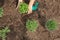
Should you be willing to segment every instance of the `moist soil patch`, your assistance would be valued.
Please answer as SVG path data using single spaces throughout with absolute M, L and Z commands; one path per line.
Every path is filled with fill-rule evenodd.
M 3 27 L 8 26 L 11 31 L 7 34 L 6 40 L 60 40 L 60 0 L 37 0 L 39 3 L 38 9 L 37 10 L 32 12 L 31 14 L 27 15 L 24 16 L 20 14 L 16 8 L 17 4 L 17 0 L 3 0 L 5 1 L 0 0 L 0 6 L 3 7 L 4 11 L 3 17 L 0 18 L 0 28 L 5 28 Z M 36 31 L 35 32 L 31 32 L 26 29 L 26 24 L 25 26 L 26 22 L 27 19 L 34 19 L 38 20 L 39 24 L 39 25 Z M 52 19 L 56 20 L 59 24 L 58 25 L 58 29 L 54 31 L 48 31 L 45 27 L 45 23 L 48 19 Z M 0 40 L 2 40 L 1 37 Z

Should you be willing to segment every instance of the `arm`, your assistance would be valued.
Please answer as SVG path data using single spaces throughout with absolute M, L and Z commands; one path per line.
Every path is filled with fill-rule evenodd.
M 18 0 L 17 8 L 16 9 L 18 8 L 20 3 L 24 1 L 22 0 Z
M 32 7 L 35 1 L 36 0 L 30 0 L 29 6 L 28 9 L 29 7 L 28 14 L 32 13 Z

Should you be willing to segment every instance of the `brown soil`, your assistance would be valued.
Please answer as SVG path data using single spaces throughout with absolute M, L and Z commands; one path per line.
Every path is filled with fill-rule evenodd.
M 38 0 L 39 4 L 38 10 L 34 11 L 32 14 L 26 15 L 24 16 L 20 14 L 16 8 L 16 2 L 17 4 L 16 0 L 4 0 L 4 2 L 1 2 L 0 0 L 0 7 L 1 5 L 4 9 L 4 14 L 2 18 L 0 18 L 0 28 L 2 28 L 4 26 L 8 26 L 10 28 L 11 32 L 7 34 L 7 36 L 6 40 L 60 40 L 60 0 Z M 38 20 L 39 24 L 39 26 L 35 32 L 31 32 L 26 29 L 25 27 L 25 23 L 27 19 L 33 19 L 31 18 Z M 48 31 L 45 27 L 45 22 L 49 19 L 53 19 L 57 21 L 58 25 L 58 29 L 54 31 Z M 2 3 L 3 3 L 3 4 L 2 5 Z M 0 38 L 0 40 L 1 40 L 1 39 Z

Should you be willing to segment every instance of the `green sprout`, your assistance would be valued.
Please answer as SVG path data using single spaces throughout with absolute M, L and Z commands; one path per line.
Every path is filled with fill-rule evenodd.
M 55 20 L 49 20 L 46 22 L 46 26 L 48 30 L 55 30 L 57 26 L 57 24 Z
M 38 26 L 38 24 L 36 20 L 27 20 L 26 24 L 26 28 L 30 31 L 34 32 L 37 28 Z
M 3 8 L 0 8 L 0 17 L 4 16 L 3 15 Z
M 19 12 L 22 14 L 24 14 L 28 12 L 28 4 L 24 3 L 20 3 L 19 8 Z
M 5 40 L 6 36 L 6 32 L 7 33 L 11 31 L 7 28 L 9 27 L 5 27 L 5 29 L 0 30 L 0 38 L 1 36 L 2 40 Z

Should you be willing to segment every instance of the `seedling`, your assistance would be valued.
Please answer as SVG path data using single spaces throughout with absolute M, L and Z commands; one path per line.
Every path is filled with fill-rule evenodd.
M 33 32 L 37 29 L 38 25 L 37 21 L 32 19 L 33 20 L 27 20 L 26 25 L 26 27 L 28 30 Z
M 2 40 L 5 40 L 6 36 L 6 33 L 10 32 L 10 28 L 9 30 L 8 27 L 5 27 L 5 29 L 0 30 L 0 38 L 1 36 Z
M 24 3 L 20 3 L 19 8 L 19 12 L 22 14 L 24 14 L 28 12 L 28 4 Z
M 55 30 L 57 26 L 57 24 L 55 20 L 49 20 L 46 22 L 46 26 L 48 30 Z
M 3 15 L 3 8 L 0 8 L 0 17 L 4 16 Z

